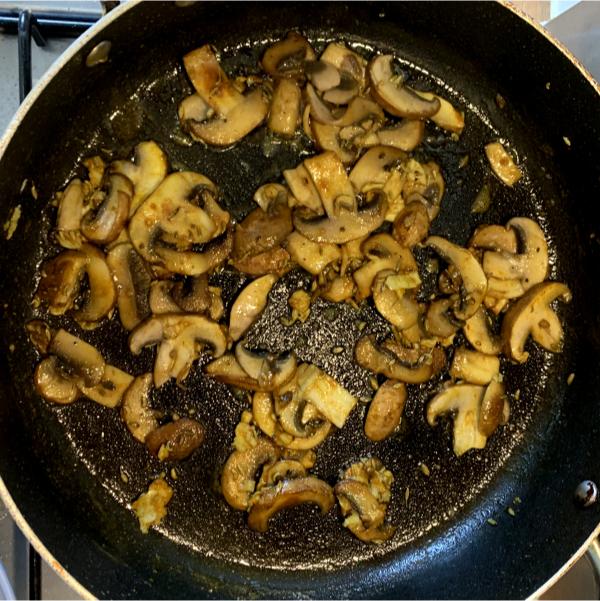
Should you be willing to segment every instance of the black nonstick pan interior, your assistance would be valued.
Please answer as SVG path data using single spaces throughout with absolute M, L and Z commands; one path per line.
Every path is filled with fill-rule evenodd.
M 598 126 L 597 108 L 585 130 L 582 114 L 568 120 L 557 112 L 553 124 L 541 99 L 555 105 L 561 80 L 553 75 L 548 88 L 535 68 L 545 41 L 501 6 L 334 4 L 330 5 L 204 4 L 184 8 L 155 3 L 135 6 L 104 33 L 114 43 L 109 64 L 86 70 L 77 56 L 53 81 L 24 120 L 0 165 L 3 216 L 18 202 L 24 212 L 14 237 L 2 247 L 2 444 L 11 454 L 2 458 L 2 476 L 29 523 L 59 560 L 97 596 L 426 596 L 521 596 L 533 592 L 581 543 L 598 513 L 583 513 L 571 506 L 570 492 L 583 477 L 594 477 L 593 451 L 585 445 L 598 430 L 597 375 L 589 368 L 598 352 L 598 323 L 589 307 L 598 285 L 585 276 L 585 265 L 597 252 L 587 236 L 598 222 L 597 207 L 591 208 L 584 223 L 574 201 L 590 171 L 573 162 L 562 136 L 576 144 Z M 344 530 L 337 510 L 323 516 L 307 505 L 280 514 L 264 536 L 247 529 L 244 514 L 230 509 L 218 492 L 219 471 L 229 453 L 234 430 L 248 399 L 202 376 L 202 360 L 180 389 L 171 382 L 155 393 L 154 406 L 181 415 L 192 414 L 207 426 L 207 442 L 188 460 L 175 466 L 177 479 L 129 435 L 118 413 L 84 400 L 65 407 L 51 406 L 35 395 L 31 380 L 37 358 L 26 338 L 23 323 L 39 315 L 31 307 L 39 262 L 58 251 L 49 236 L 56 211 L 48 201 L 73 175 L 83 173 L 79 160 L 97 153 L 107 158 L 128 157 L 137 142 L 153 138 L 166 150 L 173 168 L 200 171 L 220 186 L 222 203 L 238 221 L 253 208 L 252 193 L 262 183 L 281 180 L 281 170 L 297 165 L 313 148 L 304 140 L 274 145 L 262 128 L 225 152 L 186 142 L 178 131 L 177 104 L 191 90 L 181 66 L 182 54 L 207 42 L 217 46 L 227 73 L 253 71 L 264 48 L 291 29 L 300 29 L 319 52 L 328 41 L 341 40 L 368 58 L 376 52 L 392 52 L 400 59 L 413 86 L 441 93 L 465 111 L 467 126 L 457 142 L 432 127 L 417 156 L 439 162 L 447 185 L 441 210 L 430 231 L 463 245 L 478 224 L 504 223 L 513 216 L 531 216 L 544 227 L 551 251 L 551 278 L 568 283 L 575 297 L 570 306 L 561 308 L 566 344 L 563 354 L 553 356 L 532 345 L 526 366 L 506 365 L 505 380 L 512 408 L 511 421 L 491 438 L 485 449 L 456 459 L 451 450 L 451 422 L 432 430 L 425 421 L 424 406 L 442 379 L 410 387 L 404 426 L 394 438 L 375 445 L 362 434 L 366 406 L 360 403 L 346 425 L 319 447 L 314 473 L 332 484 L 346 465 L 366 455 L 378 456 L 396 477 L 388 516 L 399 531 L 384 545 L 367 546 Z M 301 360 L 317 364 L 359 398 L 370 398 L 369 374 L 351 361 L 360 321 L 368 323 L 365 332 L 385 333 L 386 324 L 367 303 L 358 310 L 318 300 L 307 323 L 283 327 L 290 292 L 311 285 L 308 276 L 297 269 L 276 283 L 269 307 L 249 334 L 250 345 L 275 351 L 295 350 Z M 52 320 L 99 347 L 109 362 L 136 375 L 152 369 L 154 350 L 132 359 L 117 316 L 96 330 L 82 333 L 71 321 Z M 167 517 L 156 531 L 143 537 L 128 506 L 163 469 L 175 492 Z M 512 190 L 493 179 L 483 153 L 484 143 L 498 139 L 510 145 L 524 167 L 525 178 Z M 525 46 L 491 52 L 488 47 L 502 38 L 487 18 L 506 21 Z M 222 286 L 228 307 L 246 280 L 227 269 L 213 280 Z M 484 181 L 491 186 L 493 202 L 489 212 L 475 216 L 469 209 Z M 553 515 L 571 525 L 571 535 L 563 539 L 546 523 Z M 568 91 L 577 107 L 585 100 L 584 80 Z M 19 191 L 24 178 L 35 182 L 39 200 Z M 570 68 L 565 58 L 553 49 L 554 73 Z M 555 540 L 560 554 L 526 546 Z M 512 70 L 506 61 L 531 60 L 531 72 L 517 66 Z M 522 576 L 529 561 L 537 573 Z M 575 382 L 567 388 L 567 375 L 575 372 Z M 514 518 L 505 513 L 510 505 L 518 512 Z M 507 101 L 500 109 L 497 93 Z

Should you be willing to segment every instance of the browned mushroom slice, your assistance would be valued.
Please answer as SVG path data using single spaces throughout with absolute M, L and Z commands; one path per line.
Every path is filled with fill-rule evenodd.
M 118 160 L 112 163 L 110 169 L 111 173 L 119 173 L 128 178 L 133 184 L 134 190 L 129 209 L 129 216 L 131 217 L 144 200 L 154 191 L 167 175 L 168 165 L 167 156 L 157 143 L 153 141 L 145 141 L 138 144 L 135 148 L 133 161 Z
M 273 77 L 300 78 L 304 76 L 305 62 L 315 60 L 316 56 L 308 41 L 303 36 L 293 31 L 288 33 L 284 39 L 270 46 L 265 52 L 261 60 L 261 65 L 266 72 Z
M 262 472 L 259 482 L 257 486 L 257 490 L 270 486 L 275 486 L 283 481 L 288 480 L 305 477 L 307 474 L 306 468 L 299 460 L 293 459 L 282 459 L 271 465 L 265 465 Z
M 367 414 L 364 428 L 365 434 L 370 440 L 378 442 L 388 438 L 394 431 L 400 423 L 407 396 L 406 387 L 403 383 L 393 380 L 387 380 L 383 385 L 379 387 L 373 399 L 370 404 Z
M 290 255 L 292 260 L 308 272 L 314 275 L 318 275 L 324 271 L 325 267 L 330 264 L 339 261 L 342 255 L 340 248 L 334 244 L 323 243 L 319 244 L 310 240 L 298 232 L 294 231 L 287 238 L 286 248 Z
M 325 91 L 322 98 L 327 102 L 337 105 L 345 105 L 349 103 L 358 95 L 360 84 L 354 76 L 345 71 L 340 71 L 340 81 L 336 86 Z
M 130 385 L 134 378 L 130 374 L 110 365 L 106 365 L 103 375 L 99 383 L 92 387 L 88 387 L 78 384 L 79 389 L 84 396 L 106 407 L 113 408 L 117 407 L 121 402 L 124 394 Z
M 436 236 L 432 236 L 427 239 L 426 244 L 432 247 L 447 261 L 453 265 L 460 273 L 462 281 L 460 303 L 453 310 L 456 317 L 464 321 L 476 313 L 482 302 L 487 290 L 487 279 L 481 266 L 477 260 L 469 251 L 454 244 L 443 238 Z
M 441 102 L 436 98 L 429 100 L 421 97 L 418 93 L 403 84 L 401 78 L 394 76 L 392 68 L 393 55 L 380 55 L 371 61 L 368 68 L 368 72 L 371 84 L 371 92 L 384 109 L 393 115 L 400 117 L 417 118 L 421 119 L 431 117 L 439 111 Z
M 231 453 L 224 466 L 221 478 L 221 488 L 226 501 L 234 509 L 243 510 L 247 509 L 252 494 L 256 486 L 256 472 L 264 464 L 274 463 L 280 457 L 280 451 L 271 441 L 265 438 L 260 438 L 255 446 L 250 447 L 244 451 L 236 450 Z
M 289 252 L 279 246 L 259 253 L 255 255 L 247 255 L 238 259 L 231 259 L 231 264 L 239 271 L 248 275 L 255 276 L 260 276 L 271 273 L 280 276 L 291 268 Z
M 344 144 L 340 137 L 340 132 L 341 128 L 334 125 L 320 123 L 320 122 L 314 119 L 311 123 L 311 129 L 315 143 L 318 149 L 325 152 L 332 152 L 345 164 L 351 164 L 356 158 L 356 152 L 350 149 L 347 144 Z
M 366 72 L 367 61 L 363 57 L 349 49 L 342 44 L 333 42 L 329 44 L 325 49 L 321 55 L 320 60 L 331 64 L 341 71 L 350 74 L 354 80 L 358 82 L 361 92 L 365 88 L 367 83 Z
M 406 154 L 401 150 L 385 146 L 375 146 L 367 151 L 356 163 L 350 173 L 349 178 L 357 193 L 362 192 L 368 187 L 372 187 L 376 186 L 383 187 L 389 178 L 393 168 L 406 158 Z
M 262 312 L 266 306 L 268 295 L 277 279 L 274 275 L 265 275 L 253 281 L 244 288 L 237 297 L 232 306 L 230 311 L 229 332 L 230 337 L 235 341 L 242 337 L 255 321 Z
M 485 149 L 486 155 L 494 173 L 505 185 L 512 187 L 516 182 L 520 180 L 522 176 L 522 172 L 513 159 L 500 142 L 486 144 Z
M 430 221 L 433 221 L 438 215 L 445 189 L 445 183 L 439 167 L 435 162 L 421 163 L 413 159 L 409 159 L 401 165 L 401 194 L 407 205 L 413 201 L 421 202 L 427 209 Z M 390 218 L 393 222 L 397 214 Z
M 243 102 L 243 96 L 234 86 L 220 66 L 212 48 L 207 44 L 187 54 L 183 57 L 184 66 L 193 86 L 202 99 L 218 114 L 224 116 L 231 114 L 233 110 Z
M 498 225 L 485 225 L 477 228 L 470 240 L 469 246 L 479 249 L 501 251 L 505 251 L 513 254 L 517 253 L 518 244 L 516 232 L 512 227 L 505 227 Z
M 553 312 L 550 305 L 557 298 L 569 303 L 571 299 L 571 292 L 566 285 L 556 282 L 543 282 L 532 287 L 513 305 L 509 309 L 503 319 L 501 333 L 504 345 L 504 351 L 512 360 L 524 363 L 530 354 L 524 349 L 527 339 L 536 332 L 550 332 L 548 314 Z M 555 336 L 547 337 L 538 334 L 536 341 L 540 344 L 544 341 L 544 349 L 554 352 L 559 352 L 562 348 L 562 328 L 558 329 L 554 328 Z
M 159 427 L 149 432 L 145 439 L 145 443 L 149 451 L 156 456 L 162 461 L 166 460 L 171 461 L 180 461 L 185 459 L 191 455 L 202 443 L 205 437 L 205 429 L 198 421 L 188 418 L 181 418 Z
M 93 386 L 99 384 L 104 374 L 106 363 L 96 348 L 77 337 L 60 328 L 54 336 L 48 348 L 49 353 L 56 356 L 60 359 L 60 367 L 64 375 L 85 386 Z
M 498 357 L 491 355 L 487 355 L 478 351 L 469 350 L 464 347 L 459 347 L 455 352 L 451 367 L 449 372 L 451 377 L 458 380 L 463 380 L 473 384 L 484 385 L 488 384 L 499 375 L 500 364 Z
M 79 390 L 75 383 L 70 379 L 63 376 L 59 364 L 58 357 L 52 356 L 44 359 L 38 364 L 35 370 L 33 379 L 36 390 L 42 397 L 49 401 L 60 404 L 69 404 L 75 401 L 79 396 Z
M 471 449 L 480 449 L 485 447 L 488 438 L 479 428 L 481 409 L 481 404 L 485 390 L 483 386 L 467 384 L 456 384 L 447 387 L 430 401 L 427 408 L 427 421 L 432 426 L 436 425 L 438 417 L 445 413 L 454 413 L 453 446 L 455 455 L 459 456 Z
M 312 476 L 283 481 L 276 486 L 262 489 L 253 497 L 248 517 L 248 524 L 250 528 L 259 532 L 267 532 L 270 518 L 275 514 L 283 509 L 305 503 L 313 503 L 319 506 L 322 513 L 327 513 L 332 507 L 335 501 L 332 488 L 327 483 Z
M 341 303 L 339 302 L 349 301 L 353 298 L 356 290 L 355 282 L 350 275 L 346 275 L 342 276 L 338 276 L 329 282 L 326 287 L 320 290 L 321 297 L 332 302 Z
M 297 364 L 295 353 L 292 352 L 288 353 L 276 354 L 263 351 L 249 351 L 242 342 L 236 345 L 235 352 L 235 356 L 241 368 L 254 380 L 258 383 L 258 390 L 269 391 L 279 388 L 291 379 L 296 372 Z
M 376 138 L 379 144 L 384 146 L 391 147 L 407 152 L 413 151 L 423 141 L 425 130 L 425 126 L 423 121 L 412 119 L 405 119 L 397 126 L 380 129 L 376 132 Z
M 437 299 L 429 304 L 424 321 L 425 330 L 430 334 L 439 338 L 444 339 L 451 337 L 456 333 L 463 323 L 451 314 L 451 310 L 454 304 L 453 299 Z
M 158 422 L 155 415 L 149 404 L 152 387 L 152 374 L 148 373 L 141 376 L 136 377 L 125 392 L 123 398 L 121 410 L 121 416 L 126 426 L 135 439 L 142 443 L 144 443 L 147 436 L 153 431 L 158 428 Z
M 409 292 L 419 287 L 421 283 L 418 272 L 414 271 L 403 273 L 398 273 L 391 270 L 383 270 L 378 273 L 373 283 L 372 293 L 375 306 L 380 314 L 391 324 L 402 330 L 409 328 L 415 324 L 419 316 L 419 307 L 414 295 Z
M 206 374 L 220 382 L 234 386 L 241 389 L 259 391 L 260 386 L 257 380 L 249 376 L 245 370 L 240 365 L 233 353 L 228 353 L 210 362 L 205 368 Z
M 299 205 L 304 207 L 318 215 L 323 214 L 323 207 L 319 195 L 305 166 L 302 163 L 294 169 L 283 170 L 283 174 L 293 196 L 289 200 L 289 206 L 291 207 Z
M 117 291 L 117 304 L 121 323 L 126 330 L 132 330 L 149 315 L 150 311 L 148 296 L 152 279 L 152 274 L 147 265 L 130 243 L 122 243 L 112 248 L 107 256 L 107 262 L 112 272 Z
M 211 116 L 213 109 L 203 100 L 201 96 L 196 93 L 186 97 L 179 105 L 178 110 L 178 117 L 184 129 L 187 129 L 190 121 L 202 122 Z
M 457 134 L 460 134 L 464 128 L 464 114 L 458 110 L 447 100 L 439 96 L 429 92 L 424 92 L 418 91 L 417 94 L 423 98 L 430 101 L 437 99 L 440 104 L 440 109 L 429 118 L 441 128 Z
M 505 387 L 501 382 L 491 381 L 487 387 L 482 399 L 478 425 L 479 430 L 485 436 L 489 438 L 500 424 L 505 423 L 505 409 L 507 405 L 507 401 L 505 397 Z
M 385 375 L 386 377 L 409 383 L 419 383 L 426 382 L 432 375 L 433 371 L 430 365 L 424 363 L 415 367 L 412 367 L 405 364 L 391 351 L 377 346 L 373 336 L 364 336 L 357 342 L 354 353 L 355 359 L 360 366 L 373 372 Z
M 214 357 L 219 357 L 224 354 L 227 346 L 227 341 L 222 326 L 203 316 L 190 314 L 166 314 L 149 318 L 135 329 L 129 337 L 129 344 L 132 354 L 140 354 L 142 347 L 159 344 L 154 367 L 154 382 L 156 387 L 160 387 L 170 378 L 176 378 L 179 383 L 186 378 L 195 360 L 199 358 L 201 352 L 206 346 L 210 347 Z
M 60 197 L 58 212 L 56 232 L 56 240 L 62 247 L 70 249 L 78 249 L 81 245 L 83 241 L 80 229 L 82 217 L 84 213 L 84 203 L 85 197 L 88 191 L 88 185 L 83 183 L 80 179 L 73 179 L 68 185 Z
M 370 492 L 368 484 L 352 479 L 344 479 L 337 483 L 335 487 L 335 493 L 340 501 L 340 496 L 350 504 L 350 511 L 347 510 L 346 504 L 341 503 L 343 515 L 348 515 L 352 510 L 356 511 L 360 520 L 362 528 L 377 527 L 381 525 L 385 518 L 385 505 L 378 502 L 377 498 Z M 345 525 L 349 528 L 354 520 Z M 354 528 L 350 529 L 354 532 Z
M 279 135 L 286 137 L 292 136 L 295 132 L 300 119 L 301 92 L 298 83 L 292 79 L 281 79 L 276 84 L 273 93 L 268 121 L 267 125 L 270 130 Z
M 320 217 L 310 217 L 298 211 L 294 212 L 293 220 L 295 228 L 304 236 L 315 242 L 342 244 L 365 236 L 377 229 L 384 221 L 388 205 L 386 196 L 381 190 L 376 190 L 372 193 L 368 193 L 366 202 L 355 211 L 349 210 L 343 210 L 334 218 Z
M 483 305 L 473 316 L 466 321 L 463 327 L 463 331 L 468 341 L 476 350 L 489 355 L 498 355 L 502 349 L 502 345 L 500 337 L 493 334 L 491 330 L 491 326 L 488 315 Z
M 34 348 L 42 355 L 48 354 L 48 348 L 53 336 L 53 332 L 49 325 L 42 320 L 31 320 L 25 324 L 25 328 L 29 336 L 29 338 Z
M 272 439 L 275 435 L 277 427 L 277 417 L 274 411 L 272 397 L 269 392 L 257 391 L 253 394 L 252 409 L 253 422 L 259 427 L 261 431 Z
M 395 239 L 403 246 L 410 248 L 421 242 L 427 237 L 429 229 L 430 222 L 426 207 L 420 202 L 414 201 L 407 204 L 405 208 L 399 213 L 394 222 L 392 232 Z

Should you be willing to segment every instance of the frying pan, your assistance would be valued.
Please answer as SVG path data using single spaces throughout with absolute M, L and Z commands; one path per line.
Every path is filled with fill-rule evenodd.
M 510 598 L 530 595 L 577 555 L 598 531 L 600 507 L 579 508 L 572 493 L 582 479 L 600 480 L 600 322 L 598 308 L 600 240 L 600 117 L 598 88 L 580 66 L 539 29 L 507 7 L 496 3 L 206 3 L 181 6 L 169 3 L 129 3 L 116 9 L 75 43 L 26 100 L 0 146 L 0 216 L 4 222 L 17 204 L 23 212 L 13 237 L 1 242 L 0 465 L 3 499 L 34 546 L 85 595 L 114 598 L 305 597 L 383 597 Z M 226 152 L 183 143 L 177 133 L 176 106 L 190 88 L 181 68 L 182 54 L 207 42 L 221 49 L 226 70 L 239 71 L 255 65 L 261 49 L 293 28 L 304 32 L 319 51 L 328 40 L 343 40 L 366 54 L 391 51 L 400 58 L 415 85 L 443 93 L 466 112 L 466 130 L 458 143 L 431 131 L 422 153 L 440 163 L 448 185 L 441 211 L 431 230 L 463 245 L 479 223 L 503 223 L 515 214 L 533 217 L 543 226 L 551 247 L 551 277 L 570 285 L 574 301 L 561 309 L 566 344 L 563 353 L 554 356 L 532 346 L 530 362 L 523 366 L 506 365 L 506 382 L 512 406 L 511 422 L 491 438 L 486 449 L 455 458 L 452 453 L 450 427 L 428 428 L 423 407 L 440 382 L 410 388 L 404 430 L 386 442 L 374 445 L 362 435 L 363 405 L 355 411 L 346 427 L 328 439 L 319 451 L 315 473 L 333 484 L 340 469 L 364 455 L 376 454 L 395 475 L 390 518 L 399 527 L 395 537 L 381 546 L 365 546 L 343 529 L 335 510 L 321 518 L 310 505 L 280 514 L 264 536 L 248 530 L 242 514 L 229 508 L 215 490 L 219 468 L 227 456 L 244 401 L 202 376 L 201 365 L 190 375 L 185 391 L 169 385 L 162 389 L 155 403 L 166 411 L 194 409 L 208 431 L 206 444 L 177 468 L 179 475 L 167 517 L 159 528 L 143 536 L 128 505 L 163 468 L 126 434 L 118 413 L 85 401 L 62 407 L 46 404 L 32 390 L 32 372 L 38 359 L 25 336 L 24 323 L 35 315 L 31 305 L 40 260 L 56 252 L 49 235 L 54 214 L 48 199 L 81 169 L 80 159 L 98 152 L 127 157 L 138 141 L 155 138 L 166 150 L 173 169 L 188 168 L 204 173 L 221 187 L 223 203 L 238 220 L 251 210 L 251 192 L 301 160 L 302 147 L 269 145 L 260 131 Z M 251 332 L 251 343 L 277 351 L 295 347 L 302 360 L 315 362 L 359 397 L 368 391 L 368 375 L 352 366 L 351 353 L 359 333 L 353 325 L 361 318 L 374 333 L 385 327 L 370 308 L 330 307 L 318 301 L 305 325 L 286 329 L 280 324 L 289 292 L 308 283 L 298 270 L 277 283 L 271 305 Z M 502 188 L 491 179 L 493 203 L 486 215 L 470 214 L 471 201 L 489 175 L 481 149 L 491 138 L 509 141 L 526 173 L 515 189 Z M 130 359 L 124 334 L 115 318 L 94 331 L 82 333 L 70 322 L 69 329 L 102 349 L 108 361 L 137 375 L 152 367 L 152 351 Z M 86 68 L 86 55 L 103 39 L 113 42 L 108 63 Z M 227 271 L 219 277 L 229 303 L 243 282 Z M 458 161 L 469 152 L 468 167 L 458 171 Z M 329 352 L 335 345 L 345 348 L 339 357 Z M 507 101 L 504 109 L 495 101 L 498 93 Z

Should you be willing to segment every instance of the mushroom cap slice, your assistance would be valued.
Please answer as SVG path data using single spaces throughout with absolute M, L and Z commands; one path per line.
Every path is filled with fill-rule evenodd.
M 473 384 L 484 385 L 488 384 L 499 375 L 500 365 L 498 357 L 493 355 L 487 355 L 481 352 L 469 350 L 464 347 L 459 347 L 455 352 L 452 364 L 450 368 L 450 376 L 457 380 L 463 380 Z
M 205 373 L 216 380 L 242 389 L 256 391 L 260 391 L 260 386 L 257 380 L 248 375 L 246 371 L 241 367 L 234 354 L 228 353 L 206 364 Z
M 124 394 L 121 409 L 121 416 L 126 426 L 136 440 L 143 443 L 148 435 L 153 431 L 158 428 L 158 422 L 153 411 L 149 405 L 149 398 L 152 387 L 152 373 L 147 373 L 134 379 Z
M 405 151 L 382 145 L 370 148 L 356 163 L 350 172 L 349 179 L 357 193 L 364 191 L 367 186 L 371 187 L 376 186 L 382 187 L 386 183 L 390 176 L 392 168 L 403 161 L 406 157 Z
M 427 237 L 430 224 L 429 216 L 426 207 L 420 201 L 413 201 L 409 203 L 399 212 L 394 221 L 392 232 L 395 239 L 403 246 L 410 248 L 415 246 Z
M 367 61 L 361 56 L 355 52 L 349 49 L 345 45 L 335 42 L 328 44 L 328 45 L 320 56 L 320 60 L 331 64 L 341 71 L 349 74 L 358 82 L 361 90 L 365 89 L 366 83 L 366 71 Z
M 84 201 L 89 185 L 76 178 L 71 180 L 61 195 L 58 210 L 56 233 L 56 240 L 62 247 L 70 249 L 78 249 L 82 243 L 82 238 L 80 229 L 81 221 L 84 211 Z
M 121 402 L 124 394 L 130 385 L 134 378 L 129 374 L 111 365 L 106 365 L 101 381 L 93 387 L 87 387 L 80 384 L 78 386 L 83 395 L 99 404 L 109 408 L 116 408 Z
M 490 329 L 489 317 L 485 308 L 482 305 L 475 314 L 466 321 L 463 327 L 463 331 L 468 341 L 476 350 L 489 355 L 498 355 L 502 349 L 501 338 L 493 334 Z
M 360 238 L 367 235 L 376 229 L 384 222 L 388 204 L 386 196 L 382 191 L 375 191 L 371 198 L 356 211 L 342 210 L 335 218 L 329 218 L 325 216 L 313 218 L 295 211 L 293 217 L 294 226 L 304 236 L 315 242 L 321 242 L 341 244 Z
M 195 93 L 183 99 L 179 105 L 178 110 L 178 116 L 181 123 L 184 128 L 188 126 L 190 121 L 195 121 L 199 122 L 203 121 L 209 117 L 212 110 L 210 106 L 205 102 L 199 94 Z
M 157 143 L 151 140 L 139 143 L 135 148 L 133 162 L 121 160 L 112 162 L 109 172 L 121 174 L 126 177 L 133 183 L 134 189 L 129 209 L 129 218 L 133 215 L 142 202 L 154 191 L 167 175 L 168 167 L 168 160 L 166 155 Z
M 425 125 L 423 121 L 415 119 L 405 119 L 399 124 L 393 127 L 389 127 L 380 129 L 376 132 L 376 138 L 379 144 L 388 147 L 392 147 L 407 152 L 411 152 L 422 142 L 425 132 Z
M 417 91 L 417 94 L 423 98 L 430 101 L 437 99 L 440 104 L 439 110 L 430 117 L 431 121 L 443 129 L 460 135 L 465 125 L 463 113 L 455 108 L 449 101 L 441 97 L 430 92 L 425 92 Z
M 287 184 L 293 196 L 289 199 L 289 207 L 300 205 L 319 215 L 323 213 L 323 207 L 317 190 L 305 166 L 302 162 L 296 168 L 292 169 L 284 170 L 283 174 Z
M 230 146 L 244 137 L 261 124 L 267 116 L 269 109 L 269 102 L 262 89 L 257 89 L 250 92 L 228 113 L 226 118 L 216 118 L 200 123 L 193 121 L 188 125 L 189 132 L 194 139 L 203 141 L 208 144 L 221 147 Z
M 254 380 L 259 384 L 257 390 L 270 391 L 280 387 L 290 380 L 295 375 L 297 364 L 295 353 L 291 352 L 278 355 L 272 353 L 261 351 L 254 352 L 247 349 L 244 344 L 241 342 L 236 345 L 235 352 L 235 356 L 242 369 Z
M 75 401 L 79 396 L 79 390 L 75 383 L 70 379 L 64 377 L 61 373 L 58 357 L 50 356 L 42 360 L 36 367 L 33 380 L 36 391 L 46 400 L 60 404 L 69 404 Z
M 513 159 L 500 142 L 494 142 L 485 145 L 485 153 L 491 166 L 493 173 L 506 185 L 511 187 L 520 180 L 522 176 L 522 172 Z
M 417 271 L 403 274 L 399 274 L 391 270 L 383 270 L 378 273 L 373 283 L 372 295 L 375 306 L 380 314 L 391 324 L 402 330 L 406 329 L 416 324 L 419 317 L 419 307 L 415 297 L 405 291 L 417 288 L 421 282 Z
M 442 299 L 437 299 L 431 302 L 428 306 L 424 322 L 425 329 L 427 333 L 442 339 L 448 338 L 454 335 L 460 327 L 462 322 L 460 322 L 449 313 L 454 303 L 453 299 L 446 298 Z
M 224 466 L 221 478 L 221 488 L 226 501 L 234 509 L 243 510 L 247 509 L 252 494 L 256 487 L 255 475 L 259 468 L 265 464 L 273 463 L 280 457 L 280 451 L 269 439 L 260 438 L 255 445 L 243 451 L 236 450 L 231 453 Z
M 147 434 L 145 441 L 146 446 L 151 453 L 158 456 L 159 460 L 180 461 L 190 456 L 202 443 L 205 437 L 205 429 L 198 421 L 184 417 L 158 427 Z
M 550 303 L 559 298 L 565 302 L 571 302 L 571 293 L 567 285 L 557 282 L 544 282 L 535 285 L 510 307 L 503 319 L 501 331 L 505 353 L 513 360 L 523 364 L 530 354 L 524 350 L 525 343 L 534 330 L 550 331 L 546 325 L 549 309 L 551 312 Z M 537 343 L 543 341 L 548 345 L 543 348 L 553 352 L 560 352 L 562 345 L 562 328 L 558 331 L 555 326 L 554 330 L 559 338 L 545 339 L 538 333 Z
M 130 243 L 121 243 L 111 249 L 108 254 L 106 259 L 113 275 L 117 291 L 117 305 L 121 323 L 126 330 L 132 330 L 150 314 L 149 299 L 149 294 L 152 278 L 152 273 L 145 262 Z
M 488 250 L 505 251 L 513 254 L 517 253 L 518 242 L 516 233 L 514 229 L 508 226 L 504 227 L 500 225 L 484 225 L 477 228 L 474 233 L 469 242 L 469 247 Z
M 260 62 L 264 70 L 270 75 L 274 77 L 295 78 L 300 78 L 304 76 L 305 61 L 314 61 L 316 57 L 315 53 L 310 44 L 304 37 L 297 32 L 292 31 L 287 34 L 285 38 L 269 46 L 265 52 Z
M 487 440 L 487 436 L 483 434 L 479 428 L 481 404 L 485 390 L 483 386 L 468 384 L 457 384 L 448 387 L 433 398 L 427 406 L 427 420 L 430 426 L 435 426 L 439 415 L 450 412 L 454 412 L 453 445 L 455 455 L 459 456 L 471 449 L 480 449 L 485 447 Z
M 487 387 L 483 396 L 479 418 L 478 427 L 482 434 L 488 437 L 493 433 L 500 424 L 505 423 L 504 415 L 506 403 L 504 383 L 496 381 L 491 381 Z
M 482 303 L 487 290 L 487 278 L 481 266 L 475 257 L 469 251 L 454 244 L 443 238 L 436 236 L 430 236 L 426 241 L 426 245 L 433 248 L 447 261 L 453 265 L 460 273 L 462 280 L 460 303 L 453 308 L 455 316 L 461 320 L 465 320 L 474 315 Z
M 266 306 L 268 295 L 278 278 L 270 273 L 253 281 L 244 288 L 239 294 L 231 307 L 229 325 L 229 335 L 235 341 L 240 339 L 252 325 L 263 311 Z
M 436 97 L 430 100 L 421 97 L 418 93 L 404 85 L 394 77 L 392 69 L 393 55 L 380 55 L 371 61 L 368 68 L 368 73 L 371 84 L 371 93 L 386 111 L 395 116 L 421 119 L 431 117 L 439 111 L 441 102 Z
M 56 356 L 60 361 L 60 367 L 63 375 L 73 379 L 75 383 L 90 387 L 99 384 L 104 374 L 106 365 L 102 356 L 96 348 L 61 328 L 55 334 L 48 348 L 49 353 Z
M 377 442 L 384 440 L 390 436 L 400 423 L 407 396 L 406 387 L 403 383 L 393 380 L 387 380 L 383 385 L 379 387 L 369 407 L 364 425 L 365 435 L 371 440 Z
M 286 480 L 275 486 L 262 489 L 253 497 L 248 517 L 248 524 L 250 528 L 259 532 L 267 532 L 269 519 L 282 509 L 305 503 L 313 503 L 319 506 L 322 513 L 326 513 L 333 507 L 335 500 L 332 488 L 326 482 L 311 476 L 290 480 Z
M 327 243 L 315 243 L 296 231 L 288 235 L 286 245 L 286 249 L 290 255 L 291 259 L 304 269 L 313 275 L 318 275 L 324 271 L 325 267 L 330 264 L 341 260 L 342 253 L 338 245 Z
M 290 255 L 285 249 L 278 246 L 254 255 L 250 255 L 237 259 L 231 259 L 230 263 L 239 271 L 248 275 L 255 276 L 259 276 L 271 273 L 280 276 L 291 268 L 290 259 Z

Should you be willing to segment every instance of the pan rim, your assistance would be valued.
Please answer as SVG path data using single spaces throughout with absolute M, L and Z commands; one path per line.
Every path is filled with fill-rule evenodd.
M 129 2 L 121 4 L 104 16 L 72 43 L 69 47 L 53 64 L 40 79 L 19 107 L 0 139 L 0 163 L 3 159 L 6 151 L 25 116 L 33 106 L 49 84 L 68 62 L 91 40 L 114 21 L 143 2 L 143 0 L 130 0 Z M 14 501 L 1 476 L 0 477 L 0 498 L 18 527 L 34 548 L 56 573 L 84 599 L 95 599 L 98 598 L 84 586 L 65 568 L 55 558 L 32 529 Z M 600 97 L 600 85 L 573 53 L 540 24 L 508 0 L 497 0 L 500 5 L 531 26 L 549 42 L 555 46 L 583 76 Z M 562 566 L 543 584 L 526 598 L 536 599 L 554 585 L 586 552 L 592 541 L 600 535 L 600 522 L 582 544 Z

